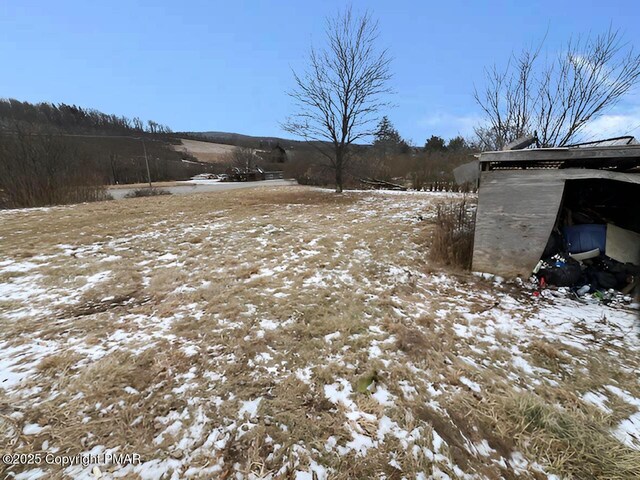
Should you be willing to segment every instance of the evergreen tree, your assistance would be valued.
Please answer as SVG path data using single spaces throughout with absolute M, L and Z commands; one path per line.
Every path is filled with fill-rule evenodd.
M 447 150 L 453 152 L 458 152 L 466 150 L 470 148 L 466 140 L 460 135 L 450 139 L 447 146 Z
M 385 154 L 392 153 L 406 153 L 409 148 L 407 143 L 402 138 L 387 116 L 384 116 L 378 124 L 374 137 L 373 146 L 382 150 Z
M 447 150 L 444 138 L 437 136 L 433 135 L 426 141 L 424 149 L 428 152 L 443 152 Z

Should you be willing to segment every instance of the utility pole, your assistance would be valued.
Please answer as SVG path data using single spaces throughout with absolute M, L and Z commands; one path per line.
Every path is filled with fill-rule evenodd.
M 144 153 L 145 160 L 147 172 L 149 187 L 150 189 L 153 188 L 152 185 L 150 173 L 150 169 L 147 154 L 146 147 L 144 139 L 144 137 L 141 137 Z

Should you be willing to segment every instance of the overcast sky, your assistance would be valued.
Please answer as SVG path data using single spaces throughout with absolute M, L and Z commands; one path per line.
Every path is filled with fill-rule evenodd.
M 294 110 L 286 91 L 293 86 L 291 69 L 302 70 L 311 43 L 323 45 L 323 18 L 335 14 L 345 3 L 337 1 L 138 1 L 0 1 L 0 96 L 19 100 L 59 102 L 95 108 L 108 113 L 152 119 L 178 130 L 200 131 L 213 130 L 258 135 L 289 136 L 278 126 Z M 483 86 L 483 68 L 495 64 L 504 65 L 512 52 L 537 43 L 547 34 L 545 53 L 555 55 L 570 36 L 604 31 L 611 25 L 622 32 L 630 44 L 640 49 L 640 2 L 564 1 L 510 1 L 474 2 L 385 1 L 353 1 L 354 11 L 370 10 L 380 23 L 380 46 L 388 48 L 392 58 L 394 108 L 386 112 L 403 136 L 420 145 L 432 134 L 448 137 L 470 134 L 482 117 L 472 98 L 474 85 Z M 630 133 L 640 137 L 640 95 L 635 93 L 591 127 L 599 137 Z

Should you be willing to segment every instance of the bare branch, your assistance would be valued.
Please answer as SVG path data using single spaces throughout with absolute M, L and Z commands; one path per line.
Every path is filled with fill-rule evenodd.
M 585 126 L 617 104 L 624 95 L 630 92 L 640 82 L 640 55 L 623 43 L 619 32 L 610 29 L 603 34 L 592 38 L 570 40 L 560 55 L 554 60 L 540 64 L 539 58 L 540 48 L 533 51 L 525 50 L 518 56 L 512 58 L 502 73 L 495 69 L 485 72 L 488 87 L 482 92 L 474 90 L 474 98 L 486 116 L 487 125 L 476 132 L 487 136 L 479 142 L 493 149 L 500 149 L 507 143 L 523 135 L 537 131 L 541 146 L 563 146 L 579 141 Z

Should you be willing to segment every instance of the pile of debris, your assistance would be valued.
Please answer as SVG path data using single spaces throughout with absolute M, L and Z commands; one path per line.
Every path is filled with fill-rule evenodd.
M 377 189 L 381 189 L 402 191 L 406 191 L 407 187 L 403 185 L 373 178 L 361 178 L 360 182 L 371 188 Z
M 605 302 L 611 300 L 617 292 L 628 295 L 640 289 L 640 234 L 632 231 L 623 229 L 613 224 L 577 224 L 554 230 L 545 249 L 543 257 L 534 269 L 534 273 L 541 287 L 549 285 L 561 287 L 569 287 L 579 296 L 590 294 L 594 297 Z

